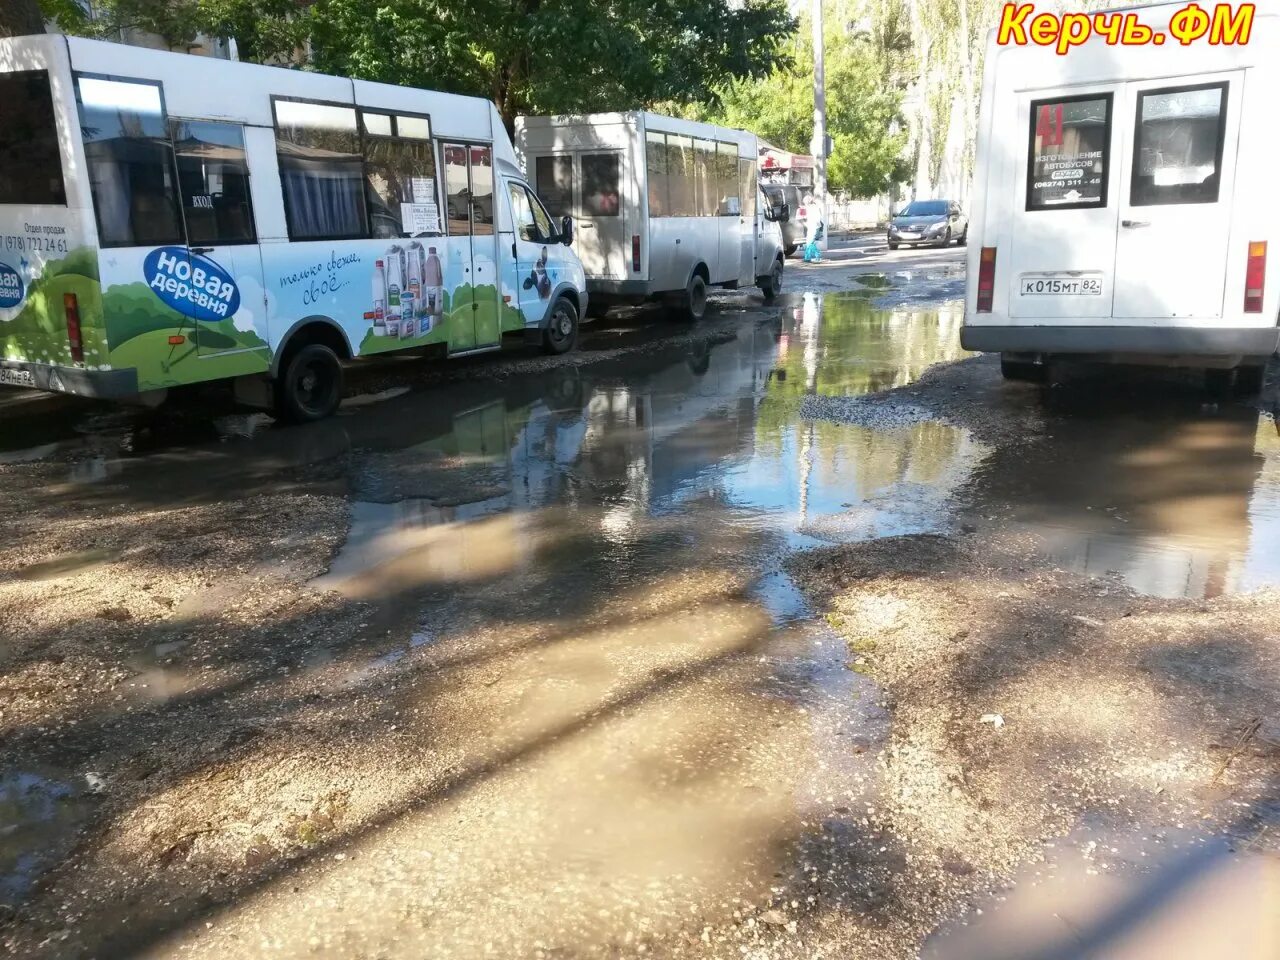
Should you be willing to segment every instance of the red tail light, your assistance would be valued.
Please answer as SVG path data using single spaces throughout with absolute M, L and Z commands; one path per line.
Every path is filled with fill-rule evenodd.
M 76 294 L 66 293 L 63 298 L 67 332 L 72 360 L 76 363 L 84 363 L 84 356 L 80 319 Z
M 631 247 L 633 272 L 640 272 L 641 268 L 641 240 L 639 235 L 633 235 Z
M 1250 242 L 1248 248 L 1248 257 L 1245 281 L 1244 313 L 1261 313 L 1263 309 L 1267 247 L 1267 242 Z
M 981 250 L 978 280 L 976 311 L 980 313 L 992 313 L 995 284 L 996 262 L 997 251 L 995 247 L 985 247 Z

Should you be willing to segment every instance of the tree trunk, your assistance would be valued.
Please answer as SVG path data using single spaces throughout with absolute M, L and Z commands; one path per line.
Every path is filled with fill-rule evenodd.
M 916 160 L 911 198 L 928 197 L 932 191 L 932 180 L 931 173 L 934 149 L 933 136 L 933 118 L 931 98 L 929 94 L 929 74 L 933 69 L 930 64 L 932 41 L 921 0 L 913 0 L 911 7 L 912 30 L 919 72 L 914 91 L 917 107 L 915 121 L 916 137 Z
M 0 4 L 0 37 L 12 37 L 45 33 L 45 20 L 41 12 L 38 0 L 3 0 Z

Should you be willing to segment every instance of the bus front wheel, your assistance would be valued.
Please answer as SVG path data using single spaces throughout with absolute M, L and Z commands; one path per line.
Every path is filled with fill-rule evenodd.
M 277 378 L 274 385 L 276 413 L 283 419 L 297 423 L 311 422 L 327 418 L 337 410 L 342 394 L 343 372 L 340 360 L 330 347 L 317 343 L 310 343 L 299 348 L 287 358 L 282 372 Z
M 565 297 L 559 297 L 553 306 L 551 316 L 543 335 L 543 349 L 546 354 L 559 355 L 569 352 L 576 344 L 578 335 L 579 321 L 578 311 L 572 302 Z

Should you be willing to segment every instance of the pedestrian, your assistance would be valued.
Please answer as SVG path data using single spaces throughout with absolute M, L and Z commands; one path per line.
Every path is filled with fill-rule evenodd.
M 807 212 L 807 227 L 806 244 L 804 250 L 804 262 L 821 263 L 821 252 L 819 248 L 819 243 L 825 236 L 825 222 L 823 218 L 822 206 L 816 202 L 812 196 L 805 196 L 805 208 Z

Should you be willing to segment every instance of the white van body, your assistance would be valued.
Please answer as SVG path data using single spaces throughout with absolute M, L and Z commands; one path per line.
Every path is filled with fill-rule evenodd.
M 583 264 L 593 303 L 599 310 L 616 303 L 638 302 L 666 295 L 685 296 L 694 277 L 701 277 L 705 285 L 733 288 L 761 285 L 770 297 L 781 288 L 783 243 L 780 230 L 769 219 L 758 186 L 758 140 L 753 133 L 643 112 L 627 112 L 576 116 L 519 117 L 516 124 L 516 149 L 532 182 L 554 216 L 571 215 L 577 227 L 575 247 Z
M 496 107 L 482 99 L 49 34 L 0 41 L 0 117 L 0 283 L 10 284 L 0 295 L 0 382 L 106 397 L 126 397 L 222 378 L 258 378 L 259 385 L 281 380 L 290 357 L 305 343 L 321 343 L 342 360 L 407 348 L 433 347 L 452 355 L 497 349 L 504 332 L 543 337 L 563 299 L 584 313 L 587 303 L 582 265 L 525 183 Z
M 1060 57 L 1053 47 L 997 45 L 994 30 L 988 44 L 978 134 L 963 345 L 970 350 L 998 351 L 1018 364 L 1054 357 L 1208 367 L 1261 366 L 1278 346 L 1280 223 L 1270 209 L 1280 137 L 1273 119 L 1280 82 L 1280 31 L 1275 14 L 1258 7 L 1250 43 L 1242 45 L 1179 44 L 1168 32 L 1171 18 L 1185 3 L 1132 8 L 1142 23 L 1170 37 L 1164 45 L 1110 46 L 1098 34 Z M 994 250 L 995 268 L 989 309 L 980 304 L 981 267 Z M 1266 283 L 1245 282 L 1253 253 L 1255 277 Z

